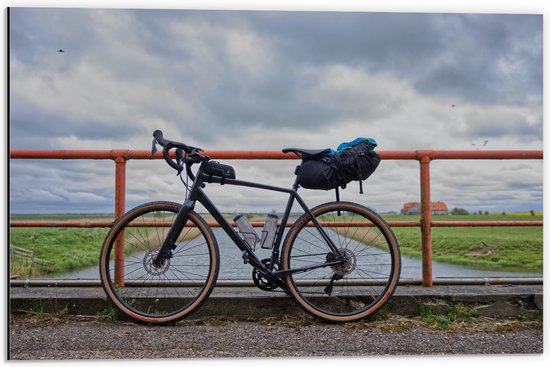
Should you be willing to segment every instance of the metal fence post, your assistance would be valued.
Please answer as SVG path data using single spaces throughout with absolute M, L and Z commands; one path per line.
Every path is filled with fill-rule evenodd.
M 422 246 L 422 285 L 426 287 L 432 287 L 432 249 L 431 226 L 431 208 L 430 185 L 430 156 L 426 154 L 419 155 L 420 167 L 421 197 L 421 220 Z
M 119 154 L 115 159 L 115 219 L 117 220 L 125 213 L 125 189 L 126 167 L 126 158 Z M 115 284 L 122 286 L 124 285 L 124 231 L 122 231 L 117 238 L 115 245 L 115 255 L 114 274 Z

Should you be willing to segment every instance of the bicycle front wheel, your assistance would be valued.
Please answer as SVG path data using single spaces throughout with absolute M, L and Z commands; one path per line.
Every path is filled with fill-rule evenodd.
M 119 310 L 137 322 L 151 324 L 166 324 L 173 323 L 191 314 L 207 299 L 216 281 L 219 269 L 219 253 L 216 240 L 208 224 L 194 211 L 189 212 L 187 224 L 176 241 L 176 247 L 173 251 L 172 256 L 159 265 L 155 265 L 153 261 L 163 243 L 167 233 L 181 207 L 180 204 L 169 202 L 152 202 L 137 207 L 127 213 L 117 221 L 107 235 L 100 256 L 100 276 L 103 287 L 107 295 Z
M 347 202 L 331 202 L 314 207 L 311 212 L 320 225 L 326 237 L 315 227 L 312 216 L 306 213 L 297 220 L 287 235 L 282 252 L 282 263 L 285 270 L 301 269 L 300 271 L 287 276 L 286 281 L 289 292 L 302 308 L 312 315 L 325 321 L 334 322 L 354 321 L 371 315 L 378 311 L 393 293 L 397 285 L 400 273 L 401 263 L 399 248 L 395 236 L 385 221 L 371 210 L 358 204 Z M 332 249 L 325 238 L 329 238 L 337 249 Z M 325 262 L 334 264 L 322 266 Z

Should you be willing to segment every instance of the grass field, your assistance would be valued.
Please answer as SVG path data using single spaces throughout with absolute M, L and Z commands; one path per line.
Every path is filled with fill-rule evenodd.
M 482 269 L 518 272 L 533 272 L 542 273 L 543 265 L 543 227 L 433 227 L 432 232 L 432 256 L 433 260 Z M 504 215 L 492 213 L 488 215 L 468 215 L 432 216 L 432 221 L 516 221 L 543 220 L 543 215 L 532 216 L 528 213 L 517 213 Z M 398 239 L 402 254 L 411 257 L 421 257 L 421 234 L 419 228 L 396 227 L 392 228 Z M 419 216 L 387 215 L 385 220 L 420 220 Z
M 62 227 L 52 228 L 43 228 L 22 227 L 18 228 L 10 228 L 10 243 L 15 246 L 34 251 L 34 257 L 52 262 L 54 266 L 50 274 L 62 274 L 92 266 L 98 266 L 100 250 L 109 228 L 66 228 Z M 131 245 L 125 247 L 125 252 L 130 253 L 137 250 L 140 245 L 133 242 L 140 241 L 147 241 L 152 246 L 158 245 L 159 234 L 150 232 L 147 228 L 133 228 L 127 231 L 126 241 Z M 114 220 L 112 216 L 100 215 L 83 216 L 71 215 L 53 215 L 49 216 L 20 216 L 12 217 L 12 220 L 71 221 L 85 221 L 90 222 L 95 220 L 108 221 Z M 189 238 L 193 238 L 199 234 L 198 230 L 191 229 L 181 233 Z M 163 233 L 168 229 L 160 228 L 159 233 Z M 132 235 L 136 230 L 141 233 Z M 20 269 L 16 264 L 15 269 Z M 184 240 L 181 236 L 178 240 Z
M 543 227 L 471 227 L 457 228 L 437 227 L 432 229 L 432 240 L 433 260 L 462 265 L 482 269 L 542 273 L 543 263 Z M 16 246 L 33 250 L 37 257 L 54 263 L 53 273 L 60 274 L 91 266 L 97 266 L 99 253 L 107 228 L 10 228 L 10 243 Z M 420 228 L 396 227 L 392 229 L 397 236 L 403 256 L 421 257 L 421 237 Z M 448 220 L 516 220 L 520 221 L 531 220 L 543 220 L 542 215 L 532 216 L 528 213 L 510 213 L 506 215 L 492 213 L 488 215 L 448 216 L 434 216 L 433 220 L 439 221 Z M 91 216 L 60 215 L 50 216 L 15 216 L 11 220 L 109 220 L 113 217 L 99 215 Z M 419 220 L 419 216 L 383 215 L 387 221 L 408 220 Z M 252 220 L 262 220 L 261 216 L 254 216 Z
M 34 251 L 35 257 L 45 260 L 53 262 L 53 273 L 58 274 L 80 269 L 98 264 L 99 253 L 103 240 L 108 229 L 106 228 L 10 228 L 10 243 L 15 246 L 25 248 Z

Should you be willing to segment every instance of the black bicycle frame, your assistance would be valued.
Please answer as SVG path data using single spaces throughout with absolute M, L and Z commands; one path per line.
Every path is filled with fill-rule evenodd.
M 277 278 L 290 274 L 312 270 L 318 268 L 341 264 L 342 260 L 320 263 L 305 267 L 288 270 L 281 270 L 273 271 L 275 264 L 279 262 L 279 250 L 283 236 L 284 230 L 288 221 L 295 199 L 307 214 L 311 216 L 312 221 L 332 251 L 338 253 L 338 249 L 322 228 L 305 203 L 297 192 L 298 186 L 297 179 L 294 183 L 292 189 L 278 187 L 233 179 L 208 176 L 203 173 L 203 163 L 199 168 L 188 196 L 170 228 L 155 261 L 160 261 L 167 252 L 176 248 L 175 242 L 187 222 L 187 214 L 194 209 L 196 201 L 200 202 L 243 253 L 243 259 L 264 275 Z M 233 228 L 202 189 L 206 182 L 248 187 L 290 194 L 274 243 L 269 267 L 266 267 L 256 255 L 253 248 L 244 241 Z

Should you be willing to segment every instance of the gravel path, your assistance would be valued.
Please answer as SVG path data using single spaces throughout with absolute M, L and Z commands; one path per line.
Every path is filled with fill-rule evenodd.
M 437 330 L 417 321 L 403 318 L 348 325 L 330 325 L 314 321 L 292 320 L 221 321 L 217 320 L 197 320 L 181 322 L 173 326 L 163 327 L 142 326 L 131 323 L 70 319 L 54 320 L 16 315 L 10 320 L 10 359 L 17 360 L 169 358 L 219 357 L 350 356 L 375 355 L 405 355 L 543 353 L 543 333 L 540 325 L 502 324 L 493 320 L 489 324 L 461 327 L 456 331 Z

